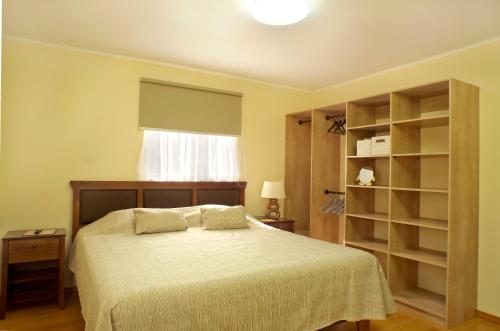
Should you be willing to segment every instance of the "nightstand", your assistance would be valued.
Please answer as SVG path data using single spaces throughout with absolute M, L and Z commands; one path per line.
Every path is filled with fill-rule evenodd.
M 24 236 L 25 231 L 9 231 L 2 239 L 3 248 L 2 255 L 1 292 L 0 305 L 0 319 L 4 319 L 7 308 L 23 305 L 27 303 L 57 299 L 59 308 L 64 308 L 65 237 L 66 233 L 64 229 L 56 229 L 56 233 L 49 235 L 38 235 Z
M 294 226 L 295 220 L 291 219 L 281 218 L 274 220 L 275 219 L 270 219 L 265 216 L 257 216 L 256 218 L 261 222 L 265 224 L 281 230 L 288 231 L 293 233 L 294 231 Z

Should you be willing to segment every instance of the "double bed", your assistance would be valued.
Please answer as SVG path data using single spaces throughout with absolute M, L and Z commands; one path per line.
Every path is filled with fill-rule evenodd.
M 367 330 L 371 319 L 383 319 L 395 309 L 382 269 L 373 255 L 362 251 L 304 237 L 269 227 L 247 215 L 249 228 L 225 230 L 204 230 L 195 224 L 185 231 L 138 235 L 134 231 L 134 208 L 178 208 L 182 212 L 192 212 L 200 208 L 188 206 L 212 204 L 234 205 L 243 204 L 245 183 L 165 183 L 143 182 L 72 182 L 74 194 L 73 245 L 70 255 L 69 265 L 75 276 L 87 330 L 317 330 L 342 320 L 362 322 L 357 325 Z

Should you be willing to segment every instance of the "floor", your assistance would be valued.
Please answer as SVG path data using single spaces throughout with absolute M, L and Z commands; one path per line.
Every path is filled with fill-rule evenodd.
M 67 300 L 67 307 L 63 310 L 58 310 L 56 305 L 47 305 L 28 308 L 7 312 L 6 319 L 0 322 L 0 330 L 27 331 L 42 331 L 46 330 L 55 331 L 75 331 L 84 330 L 84 322 L 80 312 L 80 306 L 76 295 L 70 295 Z M 445 329 L 440 328 L 420 317 L 407 312 L 400 312 L 393 315 L 386 321 L 373 321 L 371 331 L 394 331 L 398 330 L 407 331 L 440 331 Z M 478 318 L 475 318 L 452 329 L 454 331 L 500 331 L 500 325 Z M 355 331 L 357 327 L 352 323 L 341 323 L 326 329 L 329 331 Z

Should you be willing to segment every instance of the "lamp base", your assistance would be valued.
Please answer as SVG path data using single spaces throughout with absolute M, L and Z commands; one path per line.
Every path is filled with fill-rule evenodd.
M 275 220 L 280 218 L 280 213 L 279 209 L 280 207 L 277 199 L 269 199 L 269 204 L 268 202 L 266 217 L 270 219 L 275 219 Z

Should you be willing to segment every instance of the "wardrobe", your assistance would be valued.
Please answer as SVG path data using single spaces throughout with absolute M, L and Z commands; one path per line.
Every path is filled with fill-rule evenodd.
M 285 184 L 287 198 L 285 202 L 285 217 L 296 219 L 297 233 L 367 251 L 377 258 L 386 275 L 395 300 L 399 304 L 416 311 L 450 328 L 475 316 L 477 297 L 478 211 L 479 131 L 479 88 L 455 79 L 450 79 L 419 86 L 397 90 L 332 106 L 286 115 Z M 345 192 L 345 213 L 341 216 L 320 212 L 321 207 L 328 199 L 324 189 Z M 390 147 L 385 154 L 359 155 L 358 142 L 378 136 L 390 139 Z M 346 135 L 329 133 L 331 116 L 346 116 Z M 357 180 L 360 170 L 368 168 L 374 170 L 375 182 L 370 186 L 360 185 Z
M 333 125 L 329 117 L 345 116 L 345 104 L 337 106 L 333 106 L 286 115 L 285 173 L 285 191 L 287 195 L 285 202 L 285 216 L 295 220 L 295 232 L 315 238 L 337 243 L 341 242 L 341 229 L 338 225 L 343 221 L 343 216 L 338 216 L 332 213 L 322 213 L 320 209 L 330 197 L 324 190 L 344 192 L 344 156 L 345 136 L 327 131 Z

